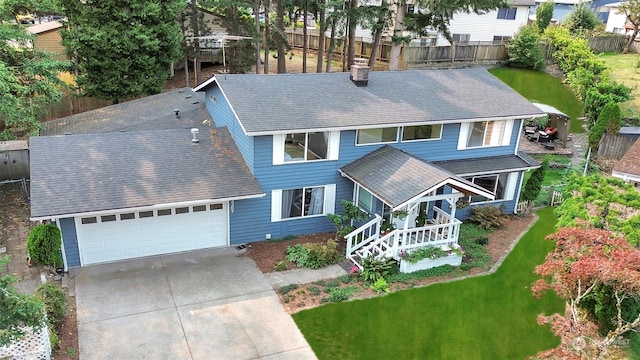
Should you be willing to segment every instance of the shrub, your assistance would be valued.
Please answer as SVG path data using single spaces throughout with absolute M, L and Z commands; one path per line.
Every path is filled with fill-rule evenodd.
M 540 168 L 534 170 L 534 171 L 527 181 L 522 192 L 521 196 L 522 200 L 527 201 L 531 201 L 535 200 L 538 196 L 542 187 L 542 183 L 544 179 L 545 173 L 549 166 L 549 161 L 546 157 L 541 164 Z
M 500 228 L 503 224 L 503 215 L 501 211 L 498 207 L 490 206 L 479 206 L 471 209 L 471 215 L 468 220 L 472 223 L 476 224 L 481 228 L 489 230 L 489 229 Z
M 383 278 L 379 278 L 370 286 L 372 289 L 376 291 L 376 293 L 380 293 L 384 292 L 386 293 L 390 293 L 390 289 L 389 285 L 385 279 Z
M 299 286 L 299 285 L 294 283 L 281 287 L 279 290 L 279 292 L 284 295 L 298 288 Z
M 609 103 L 603 107 L 594 125 L 589 133 L 588 140 L 589 145 L 593 150 L 597 150 L 601 139 L 605 132 L 610 134 L 617 133 L 621 126 L 622 120 L 620 106 L 616 103 Z
M 530 26 L 523 26 L 514 37 L 506 46 L 508 57 L 508 64 L 513 67 L 520 68 L 525 68 L 537 70 L 541 69 L 544 65 L 545 61 L 540 44 L 540 40 L 536 31 Z
M 620 103 L 631 99 L 631 89 L 623 84 L 615 82 L 603 82 L 591 87 L 586 91 L 584 102 L 584 113 L 588 120 L 588 127 L 591 129 L 604 107 L 610 103 Z
M 308 290 L 310 294 L 315 296 L 320 294 L 321 291 L 320 290 L 318 287 L 312 286 L 313 287 L 309 287 Z
M 567 16 L 563 22 L 572 34 L 584 34 L 589 31 L 595 29 L 603 23 L 599 18 L 597 14 L 588 2 L 579 2 Z
M 338 251 L 338 245 L 336 241 L 329 239 L 326 244 L 314 243 L 308 243 L 304 245 L 308 250 L 308 254 L 306 262 L 303 266 L 310 268 L 320 268 L 337 262 L 342 257 Z
M 35 293 L 37 298 L 38 298 L 44 303 L 48 321 L 52 326 L 57 329 L 63 321 L 66 315 L 67 309 L 67 295 L 58 285 L 49 282 L 41 284 L 37 289 Z
M 487 247 L 480 244 L 482 240 L 478 240 L 479 238 L 460 237 L 459 240 L 459 244 L 463 247 L 465 251 L 462 264 L 459 269 L 466 270 L 477 267 L 481 268 L 485 268 L 489 264 L 491 257 L 488 252 Z
M 394 267 L 394 260 L 392 259 L 378 260 L 373 257 L 370 257 L 363 259 L 363 269 L 360 274 L 362 280 L 368 283 L 373 283 L 379 279 L 379 278 L 383 278 L 389 275 Z
M 308 248 L 301 244 L 295 244 L 295 245 L 287 247 L 286 252 L 286 260 L 296 263 L 298 266 L 302 266 L 307 263 L 308 255 L 309 253 Z
M 476 244 L 483 246 L 487 246 L 489 242 L 489 241 L 488 237 L 484 236 L 482 236 L 474 239 Z
M 339 288 L 332 288 L 329 296 L 328 301 L 333 302 L 340 302 L 348 300 L 350 296 L 354 294 L 357 290 L 358 289 L 354 286 L 347 286 L 349 287 Z
M 45 224 L 34 227 L 31 231 L 28 238 L 27 243 L 28 252 L 31 259 L 38 265 L 43 265 L 47 266 L 58 267 L 62 265 L 61 250 L 61 236 L 60 231 L 55 225 L 49 224 Z
M 342 204 L 344 211 L 344 215 L 332 214 L 327 214 L 327 216 L 336 228 L 336 239 L 341 239 L 354 230 L 355 228 L 351 225 L 353 221 L 363 220 L 369 218 L 369 213 L 362 210 L 359 207 L 348 200 L 342 200 L 341 204 Z

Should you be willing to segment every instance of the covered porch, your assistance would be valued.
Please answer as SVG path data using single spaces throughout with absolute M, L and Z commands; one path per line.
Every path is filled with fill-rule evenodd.
M 344 237 L 347 242 L 346 257 L 362 270 L 362 259 L 372 257 L 379 259 L 388 258 L 401 259 L 401 255 L 426 247 L 440 247 L 444 252 L 459 248 L 458 239 L 461 221 L 456 218 L 456 209 L 467 196 L 482 196 L 490 199 L 494 199 L 494 194 L 444 169 L 390 146 L 384 146 L 339 169 L 341 174 L 354 183 L 354 203 L 371 214 L 372 218 Z

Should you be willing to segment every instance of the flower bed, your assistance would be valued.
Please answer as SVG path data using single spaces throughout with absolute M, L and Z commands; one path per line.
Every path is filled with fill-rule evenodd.
M 451 254 L 433 259 L 431 258 L 426 258 L 418 261 L 414 263 L 406 260 L 400 260 L 400 272 L 405 273 L 409 273 L 414 272 L 420 270 L 428 269 L 448 264 L 454 266 L 461 266 L 463 256 L 455 253 L 451 253 Z

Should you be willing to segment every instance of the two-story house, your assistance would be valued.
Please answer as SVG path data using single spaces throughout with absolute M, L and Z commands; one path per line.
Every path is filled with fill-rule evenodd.
M 117 111 L 104 108 L 47 124 L 47 134 L 59 134 L 75 128 L 86 134 L 47 136 L 31 138 L 32 212 L 33 220 L 54 220 L 62 231 L 67 266 L 76 266 L 206 247 L 236 245 L 273 238 L 336 230 L 326 215 L 342 211 L 341 200 L 349 200 L 371 214 L 371 220 L 350 237 L 358 239 L 350 251 L 364 250 L 363 240 L 387 246 L 409 245 L 409 239 L 423 238 L 413 246 L 456 242 L 459 223 L 473 206 L 498 206 L 506 213 L 514 213 L 525 172 L 540 165 L 517 150 L 524 120 L 545 114 L 484 69 L 467 69 L 368 73 L 366 68 L 355 66 L 352 75 L 341 73 L 262 75 L 240 74 L 216 76 L 191 91 L 175 92 L 137 100 L 135 104 L 117 104 Z M 397 224 L 393 239 L 382 239 L 378 232 L 384 218 Z M 171 96 L 181 99 L 183 105 L 172 105 Z

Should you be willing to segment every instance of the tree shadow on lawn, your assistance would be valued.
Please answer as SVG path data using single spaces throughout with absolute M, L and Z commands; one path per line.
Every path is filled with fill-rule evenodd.
M 564 311 L 564 302 L 553 294 L 547 294 L 539 300 L 532 296 L 530 286 L 538 277 L 534 272 L 535 267 L 543 262 L 547 253 L 553 249 L 553 243 L 543 238 L 555 231 L 555 218 L 552 207 L 538 211 L 539 220 L 522 238 L 495 274 L 445 283 L 434 284 L 423 288 L 401 291 L 382 297 L 327 305 L 293 314 L 294 319 L 319 359 L 397 359 L 420 358 L 443 359 L 521 359 L 558 345 L 560 340 L 552 334 L 550 327 L 538 325 L 536 319 L 539 313 L 549 314 Z

